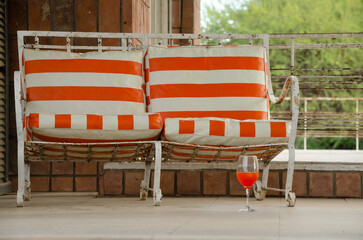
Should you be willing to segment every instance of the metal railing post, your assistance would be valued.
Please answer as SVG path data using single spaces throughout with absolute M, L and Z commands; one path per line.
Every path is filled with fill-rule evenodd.
M 307 99 L 305 99 L 304 102 L 304 150 L 307 150 Z
M 359 99 L 357 99 L 356 102 L 356 150 L 359 151 L 359 120 L 358 116 L 359 112 Z
M 291 63 L 290 65 L 291 75 L 294 75 L 294 55 L 295 43 L 293 37 L 291 40 Z

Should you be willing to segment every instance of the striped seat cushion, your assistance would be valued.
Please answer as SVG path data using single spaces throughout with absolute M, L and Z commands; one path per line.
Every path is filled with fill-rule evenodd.
M 289 121 L 275 120 L 246 120 L 242 121 L 230 119 L 214 118 L 166 118 L 165 123 L 163 137 L 167 140 L 181 143 L 207 145 L 222 146 L 241 146 L 258 145 L 280 143 L 287 143 L 290 134 L 291 122 Z
M 158 138 L 162 129 L 162 121 L 159 114 L 150 114 L 146 113 L 129 115 L 119 115 L 71 114 L 47 114 L 31 113 L 27 119 L 27 130 L 28 140 L 32 140 L 52 142 L 86 143 L 89 142 L 117 142 L 143 140 L 154 140 Z
M 27 97 L 26 116 L 30 113 L 77 114 L 112 114 L 119 115 L 124 114 L 145 113 L 145 105 L 143 87 L 143 55 L 142 51 L 119 51 L 76 53 L 71 53 L 60 51 L 53 51 L 25 49 L 23 53 L 24 61 L 24 70 L 26 85 Z
M 213 46 L 207 47 L 201 46 L 173 47 L 149 46 L 146 58 L 146 82 L 149 112 L 159 112 L 163 118 L 204 117 L 212 117 L 229 118 L 238 120 L 253 119 L 260 120 L 269 118 L 269 109 L 267 96 L 266 77 L 265 49 L 260 46 Z

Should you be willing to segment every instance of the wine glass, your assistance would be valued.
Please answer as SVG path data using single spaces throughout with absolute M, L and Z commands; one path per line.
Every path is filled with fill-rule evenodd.
M 238 157 L 238 164 L 236 169 L 236 173 L 238 181 L 245 187 L 247 198 L 246 196 L 247 202 L 246 207 L 239 210 L 239 212 L 252 212 L 256 210 L 250 208 L 249 205 L 249 191 L 252 186 L 257 180 L 259 176 L 259 168 L 258 161 L 256 156 L 252 156 L 242 155 Z

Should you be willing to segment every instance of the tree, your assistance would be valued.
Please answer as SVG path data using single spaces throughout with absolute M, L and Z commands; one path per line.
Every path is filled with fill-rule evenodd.
M 260 0 L 236 0 L 225 6 L 224 10 L 219 11 L 213 7 L 207 7 L 207 15 L 204 20 L 207 26 L 202 29 L 203 32 L 218 33 L 314 33 L 327 33 L 350 32 L 361 32 L 363 29 L 363 20 L 362 16 L 363 8 L 363 0 Z

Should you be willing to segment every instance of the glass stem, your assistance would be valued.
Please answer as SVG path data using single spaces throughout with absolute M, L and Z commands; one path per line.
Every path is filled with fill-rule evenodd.
M 246 196 L 247 194 L 246 201 L 246 207 L 249 208 L 249 189 L 246 189 Z

